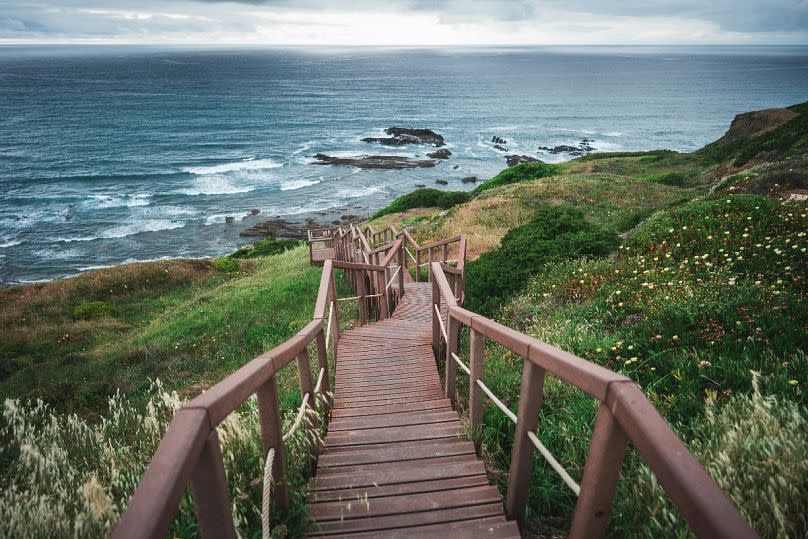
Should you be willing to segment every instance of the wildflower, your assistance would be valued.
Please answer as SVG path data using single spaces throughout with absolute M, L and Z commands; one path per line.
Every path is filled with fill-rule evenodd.
M 794 386 L 796 386 L 798 383 L 798 381 L 794 379 L 792 379 L 787 382 L 791 385 Z
M 703 369 L 711 367 L 713 365 L 709 362 L 710 361 L 702 360 L 697 364 L 697 366 L 699 369 Z
M 671 338 L 672 340 L 677 341 L 679 340 L 679 336 L 677 335 L 673 335 Z

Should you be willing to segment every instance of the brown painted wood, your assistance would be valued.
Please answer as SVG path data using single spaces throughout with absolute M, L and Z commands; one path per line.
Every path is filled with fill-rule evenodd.
M 415 534 L 420 530 L 455 529 L 457 533 L 497 537 L 516 537 L 515 525 L 499 526 L 505 522 L 501 499 L 496 488 L 491 485 L 470 441 L 461 439 L 459 418 L 446 397 L 446 387 L 441 383 L 432 347 L 432 283 L 401 282 L 404 292 L 390 318 L 345 332 L 339 341 L 332 417 L 308 500 L 308 510 L 316 521 L 308 531 L 315 535 L 320 532 L 349 534 L 411 528 Z M 487 518 L 496 519 L 494 527 Z

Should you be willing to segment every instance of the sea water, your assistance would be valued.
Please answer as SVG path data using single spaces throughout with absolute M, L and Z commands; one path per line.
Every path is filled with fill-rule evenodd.
M 576 145 L 586 138 L 597 151 L 667 149 L 691 151 L 722 136 L 736 113 L 770 107 L 787 106 L 808 99 L 808 47 L 585 47 L 412 49 L 314 48 L 251 50 L 84 47 L 0 47 L 0 284 L 54 279 L 121 262 L 169 257 L 199 257 L 225 254 L 250 240 L 238 233 L 262 219 L 314 219 L 325 224 L 344 215 L 366 215 L 420 184 L 441 189 L 472 189 L 474 184 L 461 182 L 462 176 L 490 177 L 505 167 L 506 153 L 493 147 L 492 136 L 504 138 L 509 152 L 555 162 L 570 157 L 538 151 L 539 146 Z M 434 168 L 388 171 L 314 164 L 314 153 L 334 155 L 387 154 L 424 158 L 430 147 L 387 147 L 360 141 L 391 126 L 430 128 L 443 135 L 453 155 Z M 245 217 L 253 208 L 262 211 L 257 217 Z M 225 224 L 228 215 L 236 216 L 235 224 Z

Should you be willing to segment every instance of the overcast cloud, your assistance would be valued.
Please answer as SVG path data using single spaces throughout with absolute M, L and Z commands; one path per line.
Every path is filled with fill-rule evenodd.
M 348 2 L 329 0 L 244 0 L 232 2 L 205 0 L 119 0 L 115 2 L 97 2 L 90 0 L 54 0 L 7 2 L 0 0 L 0 43 L 108 43 L 291 45 L 299 44 L 382 45 L 628 44 L 689 43 L 808 44 L 808 0 L 472 0 L 355 0 Z

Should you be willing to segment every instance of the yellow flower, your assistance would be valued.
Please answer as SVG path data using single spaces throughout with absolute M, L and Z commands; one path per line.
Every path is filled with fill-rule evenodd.
M 794 379 L 792 379 L 787 382 L 791 385 L 794 386 L 796 386 L 798 383 L 798 381 Z

